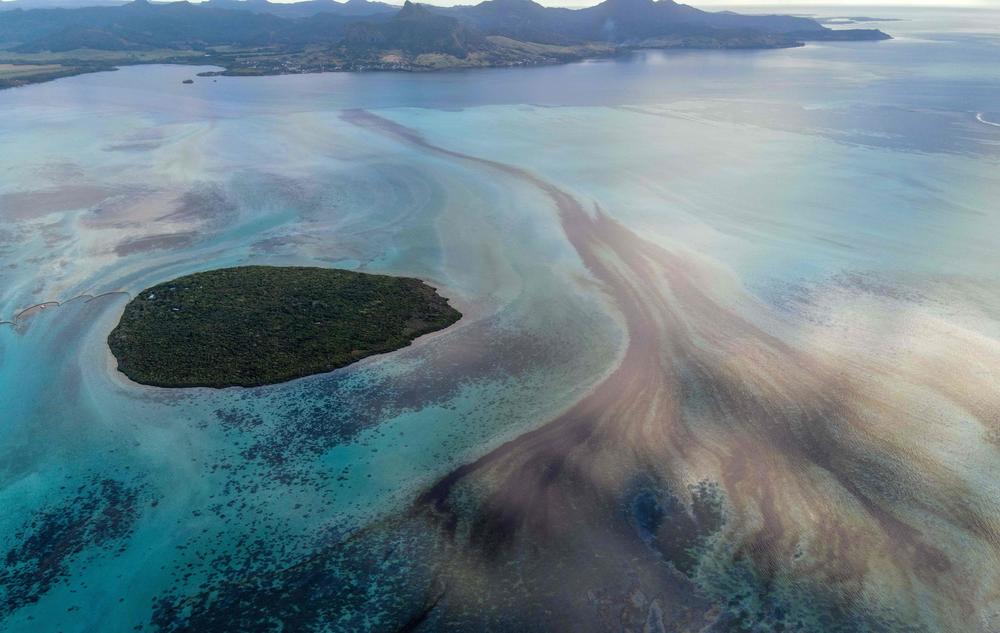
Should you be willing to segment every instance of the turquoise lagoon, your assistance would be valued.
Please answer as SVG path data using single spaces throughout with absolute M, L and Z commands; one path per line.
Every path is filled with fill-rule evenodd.
M 183 80 L 204 68 L 143 65 L 0 93 L 0 354 L 0 629 L 5 631 L 356 630 L 610 630 L 646 623 L 654 630 L 999 631 L 996 561 L 1000 555 L 1000 416 L 1000 126 L 1000 19 L 992 12 L 895 11 L 881 27 L 898 38 L 885 43 L 815 45 L 783 51 L 640 53 L 628 59 L 543 68 L 426 74 L 352 74 Z M 117 372 L 105 340 L 132 292 L 195 271 L 249 263 L 333 266 L 426 278 L 465 314 L 461 322 L 408 348 L 336 372 L 257 389 L 158 389 L 133 384 Z M 542 439 L 504 444 L 557 420 L 556 429 L 627 364 L 635 343 L 656 348 L 663 375 L 632 375 L 627 384 L 678 385 L 670 397 L 635 395 L 636 409 L 593 414 L 603 431 L 587 440 L 594 451 L 553 472 L 543 505 L 579 513 L 582 538 L 557 517 L 533 522 L 536 506 L 509 511 L 518 527 L 487 531 L 511 471 L 531 472 L 535 445 L 564 446 Z M 490 471 L 449 502 L 458 530 L 419 501 L 450 472 L 492 454 Z M 622 562 L 617 574 L 592 574 L 581 561 L 595 551 Z M 550 564 L 571 579 L 572 597 L 547 588 Z M 673 429 L 671 415 L 684 420 L 684 446 L 649 429 Z M 820 407 L 804 374 L 837 389 Z M 601 225 L 574 239 L 573 223 L 589 225 L 568 200 Z M 654 330 L 636 329 L 628 297 L 637 303 Z M 700 485 L 712 489 L 716 520 L 706 519 Z M 475 555 L 485 534 L 511 546 Z M 508 570 L 522 568 L 523 592 L 510 589 Z M 580 479 L 601 494 L 576 496 Z

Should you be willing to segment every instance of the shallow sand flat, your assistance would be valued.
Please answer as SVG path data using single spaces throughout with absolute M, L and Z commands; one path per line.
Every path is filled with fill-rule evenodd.
M 0 63 L 0 79 L 16 78 L 22 76 L 48 72 L 60 69 L 61 67 L 57 65 L 42 65 L 20 64 L 4 64 Z

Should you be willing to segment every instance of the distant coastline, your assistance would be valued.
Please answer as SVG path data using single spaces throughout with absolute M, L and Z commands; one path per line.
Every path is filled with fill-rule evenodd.
M 422 72 L 444 70 L 552 65 L 597 58 L 609 58 L 644 49 L 758 50 L 797 47 L 809 41 L 877 41 L 892 38 L 878 29 L 829 29 L 813 18 L 785 15 L 745 15 L 729 12 L 708 12 L 668 0 L 608 0 L 583 9 L 548 8 L 529 0 L 487 0 L 475 5 L 435 7 L 407 2 L 401 7 L 365 0 L 311 0 L 285 5 L 259 0 L 210 0 L 199 5 L 184 2 L 160 3 L 137 0 L 122 5 L 58 9 L 4 9 L 0 23 L 0 89 L 45 82 L 54 79 L 141 64 L 188 64 L 223 68 L 202 75 L 250 76 L 339 72 L 380 71 Z
M 683 43 L 658 45 L 615 46 L 598 43 L 569 47 L 555 47 L 550 56 L 496 61 L 479 58 L 466 59 L 454 58 L 444 55 L 430 55 L 423 59 L 412 60 L 396 59 L 391 51 L 382 55 L 383 59 L 354 60 L 347 63 L 288 65 L 273 62 L 261 64 L 254 57 L 222 58 L 214 56 L 198 57 L 183 55 L 136 59 L 128 57 L 114 58 L 107 62 L 94 63 L 89 60 L 58 57 L 47 64 L 44 56 L 37 60 L 5 59 L 0 51 L 0 90 L 27 86 L 80 75 L 116 71 L 124 67 L 155 64 L 178 65 L 199 67 L 214 66 L 221 70 L 195 72 L 194 77 L 241 77 L 328 73 L 413 72 L 417 73 L 456 70 L 553 66 L 591 60 L 624 57 L 641 50 L 704 50 L 757 51 L 803 47 L 806 42 L 792 42 L 771 45 L 721 46 L 701 46 Z M 57 65 L 58 69 L 49 69 L 33 72 L 34 68 Z M 5 68 L 25 69 L 7 76 Z

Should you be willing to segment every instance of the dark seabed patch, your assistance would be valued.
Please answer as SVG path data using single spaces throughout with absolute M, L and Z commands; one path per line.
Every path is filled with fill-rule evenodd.
M 139 515 L 143 489 L 108 478 L 96 478 L 77 488 L 76 494 L 53 506 L 40 510 L 10 538 L 14 545 L 5 553 L 0 574 L 0 616 L 6 616 L 22 607 L 35 602 L 55 585 L 67 579 L 70 565 L 101 555 L 116 555 L 121 553 Z
M 158 218 L 157 221 L 205 222 L 212 226 L 222 226 L 232 221 L 239 214 L 239 205 L 229 197 L 223 188 L 215 184 L 205 184 L 186 192 L 181 195 L 174 210 Z
M 185 232 L 181 233 L 153 235 L 132 239 L 119 244 L 113 249 L 116 254 L 123 257 L 134 254 L 152 251 L 182 248 L 188 246 L 196 239 L 194 233 Z
M 422 621 L 443 589 L 436 578 L 438 561 L 445 559 L 446 542 L 426 539 L 426 525 L 409 522 L 356 535 L 328 534 L 314 545 L 314 553 L 289 566 L 283 542 L 259 540 L 243 544 L 235 555 L 218 556 L 209 562 L 212 580 L 203 592 L 187 596 L 183 582 L 155 601 L 151 623 L 160 633 L 269 633 L 275 631 L 407 631 L 410 623 Z
M 377 428 L 378 423 L 409 410 L 417 410 L 446 403 L 458 396 L 462 389 L 476 384 L 500 381 L 519 375 L 531 367 L 555 372 L 572 358 L 571 349 L 516 332 L 498 334 L 500 319 L 495 317 L 458 328 L 447 337 L 439 337 L 432 345 L 396 352 L 400 362 L 415 363 L 410 371 L 390 376 L 374 371 L 355 372 L 347 371 L 312 378 L 284 388 L 249 389 L 230 405 L 215 411 L 216 419 L 225 430 L 240 434 L 242 464 L 231 466 L 235 474 L 259 472 L 262 467 L 267 475 L 258 485 L 264 486 L 311 480 L 316 484 L 328 483 L 337 473 L 316 473 L 313 461 L 336 446 L 351 441 L 364 431 Z M 511 404 L 503 399 L 510 396 L 501 392 L 481 399 L 476 409 L 501 409 Z M 268 421 L 261 418 L 258 411 L 272 412 Z M 255 485 L 243 480 L 242 486 Z

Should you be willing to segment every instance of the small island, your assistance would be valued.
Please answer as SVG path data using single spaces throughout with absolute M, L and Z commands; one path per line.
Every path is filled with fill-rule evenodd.
M 392 351 L 409 345 L 416 337 L 453 325 L 461 316 L 434 288 L 417 279 L 312 267 L 243 266 L 187 275 L 144 290 L 127 305 L 120 321 L 107 340 L 121 372 L 137 383 L 163 387 L 249 387 L 278 383 L 313 374 L 331 371 L 372 355 Z

